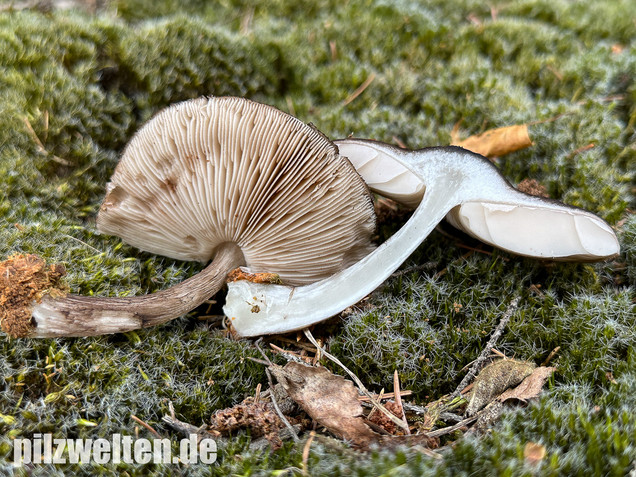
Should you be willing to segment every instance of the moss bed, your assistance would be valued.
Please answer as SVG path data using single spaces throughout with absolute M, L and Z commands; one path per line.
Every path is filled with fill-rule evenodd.
M 553 197 L 598 213 L 617 229 L 623 252 L 616 260 L 599 264 L 541 263 L 484 247 L 446 227 L 432 235 L 413 255 L 405 267 L 431 262 L 429 267 L 391 279 L 362 308 L 315 332 L 327 338 L 331 350 L 374 391 L 391 388 L 395 368 L 416 402 L 426 402 L 453 390 L 463 376 L 462 368 L 476 358 L 514 295 L 523 297 L 498 348 L 507 355 L 540 363 L 558 346 L 557 371 L 539 402 L 509 413 L 485 436 L 465 437 L 443 451 L 444 460 L 434 460 L 414 449 L 354 453 L 345 446 L 313 442 L 308 461 L 309 475 L 624 475 L 634 470 L 636 451 L 636 291 L 636 42 L 636 4 L 631 0 L 604 1 L 530 0 L 491 3 L 472 0 L 418 2 L 371 0 L 301 2 L 228 0 L 214 4 L 199 0 L 107 1 L 99 11 L 2 8 L 0 15 L 0 259 L 18 251 L 65 264 L 73 293 L 127 296 L 170 287 L 202 267 L 142 253 L 112 237 L 97 235 L 94 220 L 106 183 L 127 140 L 143 122 L 169 103 L 204 95 L 239 95 L 270 104 L 314 124 L 332 139 L 352 134 L 417 147 L 450 143 L 450 132 L 459 120 L 464 137 L 497 126 L 529 123 L 533 146 L 500 159 L 498 165 L 513 184 L 530 177 L 539 181 Z M 200 426 L 216 410 L 239 402 L 266 381 L 263 367 L 245 358 L 260 356 L 250 340 L 234 341 L 192 314 L 160 327 L 122 335 L 77 339 L 1 339 L 0 344 L 0 473 L 23 475 L 300 475 L 304 442 L 275 451 L 249 451 L 250 436 L 241 433 L 223 445 L 216 465 L 107 464 L 13 467 L 13 438 L 48 432 L 66 438 L 135 435 L 134 414 L 177 442 L 178 437 L 160 422 L 171 401 L 179 419 Z M 528 441 L 546 446 L 547 455 L 535 467 L 525 462 L 523 450 Z M 385 221 L 378 233 L 384 238 L 400 224 Z M 352 93 L 371 77 L 368 87 L 349 103 Z M 469 252 L 465 247 L 479 247 L 489 253 Z

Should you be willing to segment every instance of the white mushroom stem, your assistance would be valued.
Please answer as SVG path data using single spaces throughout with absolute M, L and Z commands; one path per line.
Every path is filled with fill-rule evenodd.
M 90 336 L 124 332 L 158 325 L 187 313 L 215 294 L 224 284 L 228 273 L 243 264 L 243 254 L 237 246 L 231 243 L 226 243 L 218 247 L 214 260 L 198 274 L 168 289 L 144 296 L 128 297 L 93 297 L 70 295 L 58 298 L 46 294 L 40 303 L 35 303 L 32 311 L 33 327 L 29 337 L 57 337 Z
M 421 202 L 408 222 L 387 241 L 362 260 L 341 272 L 314 284 L 295 288 L 277 285 L 266 285 L 240 281 L 228 284 L 228 293 L 224 310 L 239 335 L 246 336 L 287 332 L 303 328 L 333 316 L 361 299 L 380 285 L 421 243 L 435 227 L 453 208 L 465 203 L 498 205 L 504 208 L 517 206 L 545 208 L 545 200 L 516 192 L 486 158 L 457 147 L 431 148 L 414 151 L 401 150 L 389 145 L 374 141 L 354 140 L 364 154 L 398 162 L 423 185 L 424 193 Z M 601 243 L 601 253 L 613 253 L 617 251 L 613 241 L 609 240 L 610 246 Z M 600 230 L 592 230 L 611 239 L 614 234 L 600 226 Z

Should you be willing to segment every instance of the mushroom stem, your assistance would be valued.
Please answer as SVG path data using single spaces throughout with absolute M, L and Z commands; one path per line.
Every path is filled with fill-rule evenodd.
M 239 247 L 232 243 L 224 243 L 218 247 L 213 261 L 198 274 L 168 289 L 144 296 L 126 297 L 91 297 L 72 295 L 56 298 L 50 294 L 44 296 L 40 303 L 35 303 L 31 313 L 33 321 L 28 337 L 67 337 L 90 336 L 124 332 L 158 325 L 178 317 L 190 311 L 215 294 L 224 284 L 226 276 L 232 270 L 244 264 L 244 257 Z M 12 330 L 6 330 L 10 335 Z

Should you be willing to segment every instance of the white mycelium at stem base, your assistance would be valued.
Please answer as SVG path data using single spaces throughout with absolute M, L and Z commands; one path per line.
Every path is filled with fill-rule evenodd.
M 530 212 L 515 215 L 512 222 L 541 218 L 539 211 L 547 208 L 549 221 L 567 207 L 520 193 L 513 188 L 485 158 L 457 147 L 433 148 L 416 151 L 405 151 L 379 142 L 359 140 L 349 140 L 338 142 L 344 153 L 399 163 L 400 187 L 386 187 L 404 195 L 411 186 L 413 194 L 424 194 L 421 202 L 408 222 L 387 241 L 359 262 L 329 278 L 308 286 L 296 287 L 257 284 L 244 281 L 230 283 L 224 311 L 239 335 L 248 336 L 285 332 L 303 328 L 333 316 L 365 296 L 377 287 L 406 259 L 449 212 L 462 204 L 487 204 L 495 209 L 499 207 L 506 211 L 515 207 L 521 210 L 528 208 Z M 606 256 L 618 254 L 618 244 L 615 236 L 607 224 L 591 214 L 573 208 L 582 216 L 588 230 L 564 227 L 558 232 L 584 238 L 578 241 L 586 252 Z

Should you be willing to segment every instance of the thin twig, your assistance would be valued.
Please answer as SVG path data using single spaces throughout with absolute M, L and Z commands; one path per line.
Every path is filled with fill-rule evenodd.
M 96 248 L 77 238 L 67 234 L 62 234 L 62 236 L 69 238 L 76 241 L 85 246 L 91 249 L 97 253 L 99 254 L 103 254 L 104 252 L 101 251 Z
M 136 416 L 131 414 L 131 419 L 138 423 L 155 435 L 159 438 L 161 439 L 162 437 L 157 431 L 148 424 Z
M 309 476 L 308 467 L 308 461 L 310 450 L 311 444 L 314 439 L 316 432 L 312 430 L 309 437 L 306 442 L 303 449 L 302 456 L 302 472 L 303 476 Z
M 478 419 L 478 414 L 469 418 L 465 419 L 454 425 L 426 433 L 426 436 L 430 438 L 439 437 L 453 432 L 472 423 Z
M 65 166 L 71 166 L 73 163 L 48 152 L 39 138 L 35 132 L 27 117 L 23 118 L 24 123 L 27 128 L 29 134 L 36 144 L 39 152 L 45 154 L 49 155 L 54 161 Z
M 541 365 L 542 366 L 547 366 L 547 365 L 556 355 L 560 350 L 560 346 L 558 346 L 552 350 L 548 356 Z
M 520 296 L 516 296 L 511 302 L 481 354 L 474 362 L 470 370 L 462 380 L 457 388 L 450 396 L 452 398 L 459 396 L 461 392 L 477 374 L 482 364 L 488 357 L 508 323 L 512 315 L 516 309 L 520 300 Z
M 202 429 L 193 425 L 179 420 L 172 416 L 164 415 L 162 419 L 169 427 L 183 435 L 188 436 L 191 434 L 198 434 Z
M 376 73 L 371 73 L 367 79 L 347 98 L 345 100 L 343 103 L 344 107 L 349 104 L 365 91 L 368 86 L 372 83 L 376 76 Z
M 254 342 L 256 343 L 254 343 L 257 349 L 263 357 L 269 366 L 273 365 L 272 364 L 271 360 L 269 358 L 265 353 L 260 346 L 260 344 L 262 341 L 262 337 L 259 338 L 259 339 Z
M 357 376 L 353 373 L 337 358 L 326 351 L 317 342 L 309 330 L 304 328 L 304 332 L 307 337 L 314 345 L 318 349 L 320 349 L 322 354 L 340 366 L 353 380 L 364 394 L 368 396 L 371 403 L 387 416 L 387 417 L 399 427 L 405 431 L 408 431 L 408 426 L 404 424 L 404 422 L 389 411 L 377 400 L 371 394 Z
M 394 388 L 395 402 L 399 407 L 401 411 L 403 421 L 407 428 L 406 434 L 409 435 L 411 434 L 410 431 L 401 399 L 400 388 L 399 377 L 396 369 L 394 372 Z
M 294 441 L 299 443 L 299 438 L 294 428 L 289 422 L 282 412 L 281 412 L 274 394 L 274 392 L 270 392 L 270 398 L 273 405 L 279 417 L 283 422 L 291 434 Z M 266 373 L 270 389 L 273 389 L 274 385 L 272 379 L 271 374 L 268 368 L 265 368 Z
M 390 392 L 391 393 L 384 393 L 381 398 L 379 396 L 378 398 L 379 400 L 388 399 L 395 399 L 395 394 Z M 407 396 L 412 395 L 412 391 L 410 390 L 400 390 L 400 397 L 404 397 Z M 358 400 L 362 402 L 367 401 L 370 399 L 366 396 L 360 395 L 359 397 L 358 395 Z

